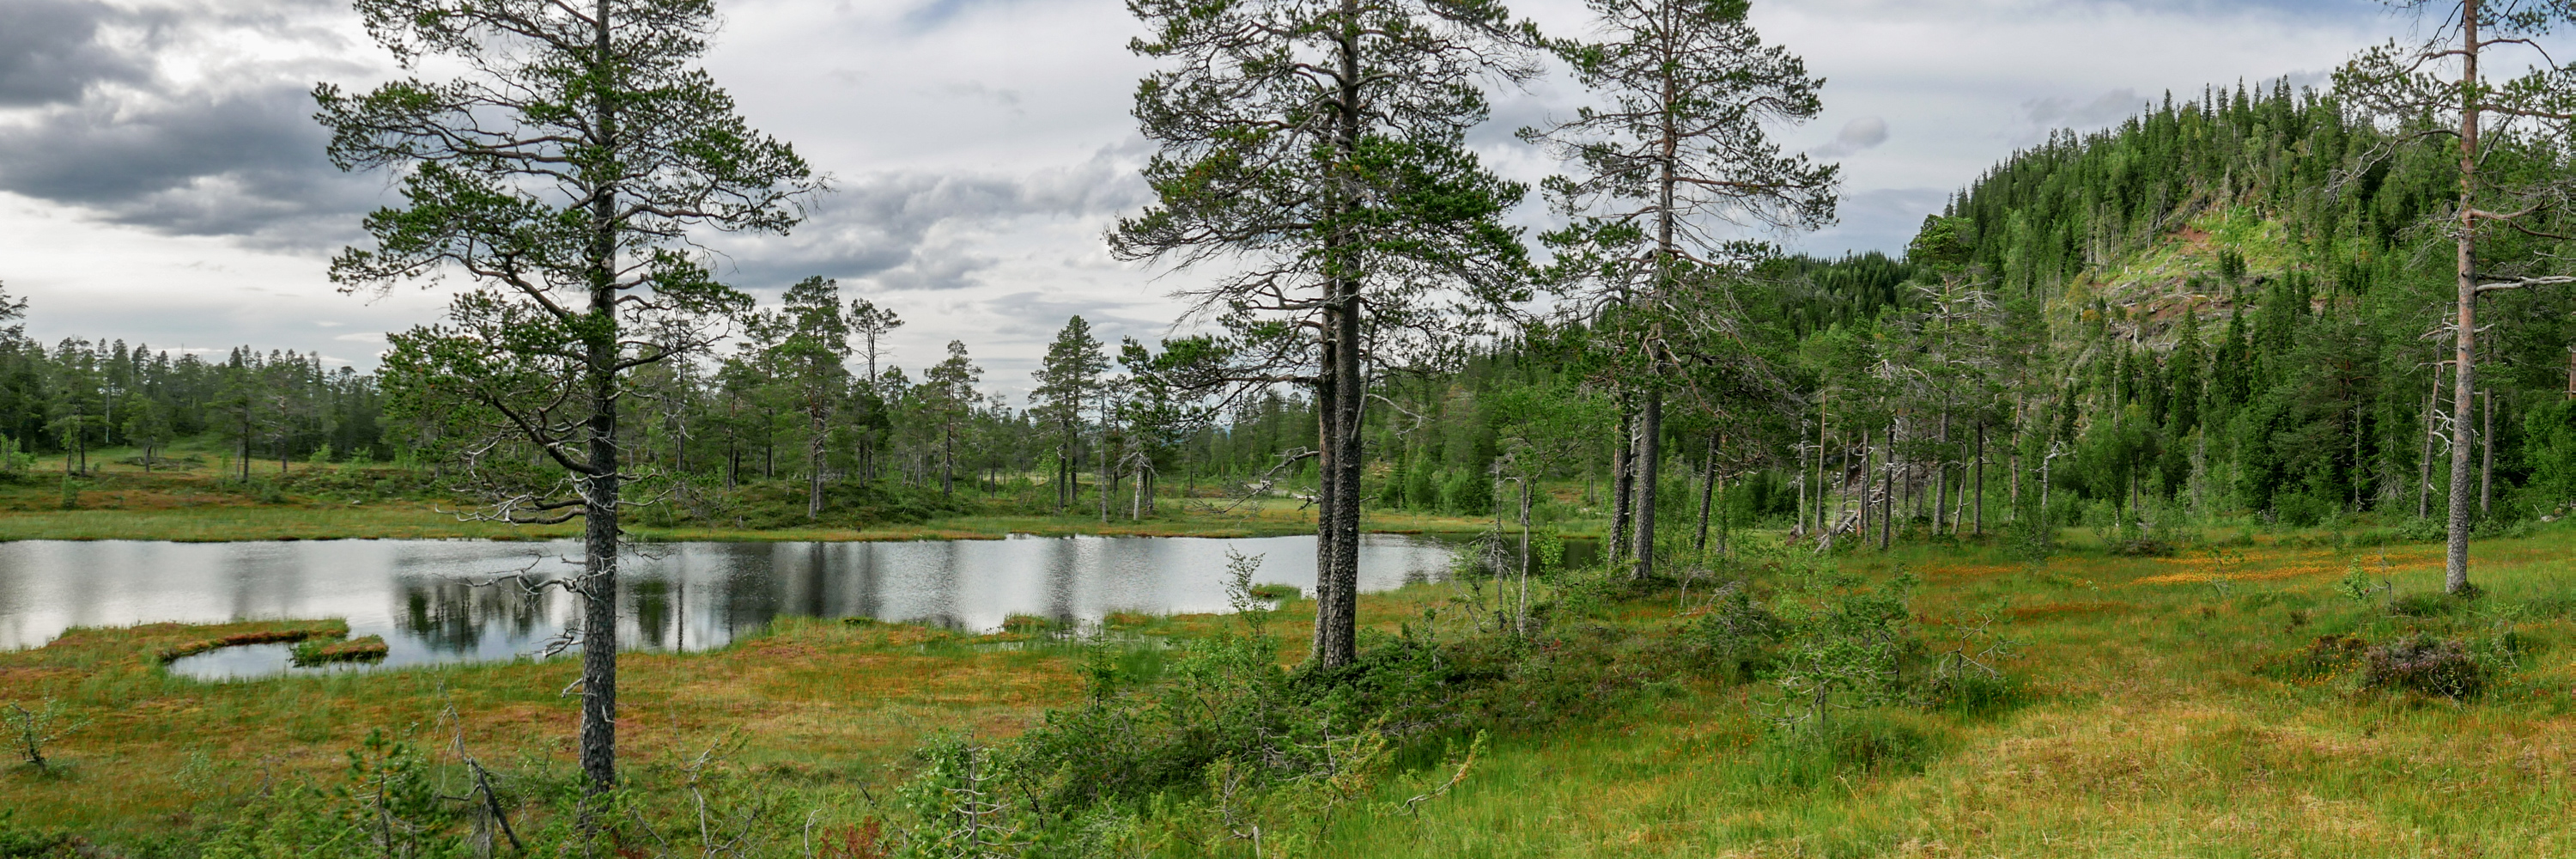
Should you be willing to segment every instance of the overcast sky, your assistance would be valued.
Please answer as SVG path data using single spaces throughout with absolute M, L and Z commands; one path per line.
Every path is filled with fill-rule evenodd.
M 1126 113 L 1136 80 L 1150 67 L 1123 48 L 1136 28 L 1118 0 L 731 0 L 708 66 L 756 126 L 790 141 L 838 186 L 790 238 L 720 242 L 722 275 L 772 301 L 785 284 L 807 275 L 838 277 L 845 291 L 893 307 L 911 322 L 894 340 L 898 363 L 915 367 L 936 359 L 948 339 L 964 340 L 996 388 L 1016 392 L 1064 317 L 1080 312 L 1108 336 L 1163 337 L 1176 306 L 1164 296 L 1185 282 L 1108 259 L 1098 236 L 1107 222 L 1145 202 L 1135 170 L 1148 152 Z M 346 3 L 329 0 L 0 0 L 0 283 L 31 302 L 30 333 L 40 339 L 116 337 L 164 348 L 285 347 L 372 369 L 384 332 L 434 320 L 445 297 L 407 289 L 379 299 L 339 295 L 322 276 L 327 256 L 357 238 L 357 217 L 390 199 L 384 175 L 341 175 L 324 161 L 308 91 L 319 80 L 361 88 L 391 73 L 390 60 L 360 32 Z M 2410 31 L 2414 21 L 2369 0 L 1756 0 L 1756 25 L 1828 80 L 1822 119 L 1775 134 L 1846 169 L 1841 225 L 1786 241 L 1809 253 L 1899 249 L 1923 216 L 1991 164 L 2057 128 L 2099 129 L 2170 90 L 2196 95 L 2204 84 L 2276 79 L 2313 83 L 2355 49 Z M 1555 167 L 1508 133 L 1579 104 L 1582 95 L 1557 78 L 1499 98 L 1493 125 L 1475 138 L 1488 164 L 1533 181 Z M 1585 27 L 1580 0 L 1525 1 L 1514 10 L 1561 34 Z M 1518 218 L 1543 223 L 1534 200 Z

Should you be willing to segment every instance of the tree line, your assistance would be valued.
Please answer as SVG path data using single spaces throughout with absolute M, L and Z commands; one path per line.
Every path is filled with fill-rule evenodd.
M 2474 62 L 2566 17 L 2545 8 L 2464 3 L 2427 43 L 2361 52 L 2326 93 L 2216 88 L 2095 135 L 2061 134 L 2004 162 L 1927 221 L 1902 258 L 1786 259 L 1758 237 L 1832 222 L 1839 171 L 1781 146 L 1772 132 L 1819 115 L 1821 81 L 1753 29 L 1743 0 L 1591 0 L 1588 38 L 1550 36 L 1491 0 L 1135 0 L 1146 34 L 1130 47 L 1157 64 L 1134 94 L 1152 202 L 1107 231 L 1113 256 L 1191 275 L 1185 294 L 1201 333 L 1110 351 L 1076 318 L 1053 343 L 1025 410 L 991 399 L 964 343 L 912 375 L 878 362 L 897 315 L 810 278 L 768 310 L 709 271 L 692 234 L 787 232 L 824 184 L 790 145 L 751 129 L 697 62 L 716 20 L 703 0 L 358 0 L 371 34 L 397 57 L 452 56 L 458 78 L 315 90 L 335 165 L 396 176 L 402 201 L 366 217 L 370 241 L 333 259 L 332 279 L 354 292 L 463 273 L 444 319 L 394 336 L 380 375 L 384 433 L 486 499 L 495 520 L 584 523 L 582 572 L 546 582 L 585 596 L 582 761 L 595 791 L 614 784 L 615 587 L 622 520 L 676 510 L 716 519 L 718 490 L 798 475 L 802 518 L 955 498 L 1014 473 L 1043 475 L 1050 510 L 1140 517 L 1171 474 L 1234 473 L 1262 490 L 1296 486 L 1318 510 L 1317 669 L 1331 673 L 1354 660 L 1359 516 L 1367 504 L 1432 505 L 1532 525 L 1553 503 L 1602 508 L 1615 565 L 1641 579 L 1722 551 L 1734 515 L 1773 517 L 1816 546 L 1889 545 L 1903 533 L 1972 534 L 2006 523 L 2041 552 L 2062 523 L 2089 518 L 2145 549 L 2176 516 L 2237 512 L 2300 520 L 2446 503 L 2454 589 L 2466 589 L 2466 537 L 2476 515 L 2554 492 L 2547 449 L 2509 439 L 2559 439 L 2538 360 L 2566 343 L 2554 269 L 2570 86 L 2548 67 L 2495 79 Z M 1561 227 L 1530 237 L 1504 219 L 1533 189 L 1492 173 L 1466 144 L 1497 93 L 1568 71 L 1588 106 L 1519 132 L 1564 166 L 1536 188 Z
M 66 338 L 48 346 L 26 336 L 23 321 L 27 302 L 0 295 L 0 321 L 16 322 L 0 330 L 0 446 L 7 470 L 26 471 L 35 455 L 63 455 L 66 475 L 96 470 L 89 453 L 104 448 L 134 449 L 133 463 L 148 469 L 168 465 L 166 447 L 176 440 L 202 437 L 214 440 L 227 454 L 221 467 L 246 478 L 255 468 L 288 471 L 300 462 L 391 462 L 402 458 L 380 424 L 385 406 L 374 376 L 345 365 L 330 368 L 319 354 L 234 347 L 220 355 L 179 352 L 118 340 Z

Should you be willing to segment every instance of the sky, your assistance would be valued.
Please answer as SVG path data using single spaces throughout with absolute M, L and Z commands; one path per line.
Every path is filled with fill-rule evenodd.
M 1065 317 L 1081 313 L 1107 339 L 1169 337 L 1191 276 L 1112 260 L 1101 231 L 1148 200 L 1135 171 L 1152 152 L 1127 114 L 1136 81 L 1153 67 L 1124 47 L 1139 28 L 1117 0 L 718 0 L 724 25 L 705 63 L 753 126 L 791 142 L 833 185 L 788 237 L 713 237 L 718 275 L 773 304 L 789 282 L 819 274 L 907 319 L 892 339 L 895 363 L 918 369 L 963 340 L 995 390 L 1016 396 Z M 309 92 L 318 81 L 360 90 L 397 73 L 343 0 L 6 0 L 0 3 L 0 287 L 29 301 L 29 335 L 124 340 L 172 350 L 289 349 L 372 370 L 387 333 L 436 320 L 448 293 L 401 287 L 383 295 L 342 295 L 324 276 L 329 256 L 362 239 L 360 217 L 395 200 L 387 174 L 343 174 L 326 162 Z M 2354 50 L 2414 31 L 2415 19 L 2371 0 L 1755 0 L 1754 24 L 1827 80 L 1819 119 L 1771 132 L 1789 148 L 1844 165 L 1840 224 L 1812 234 L 1774 237 L 1797 252 L 1900 251 L 1922 219 L 1991 165 L 2057 130 L 2109 127 L 2170 90 L 2182 101 L 2206 85 L 2283 79 L 2315 85 Z M 1559 166 L 1510 132 L 1568 113 L 1586 97 L 1561 75 L 1497 94 L 1493 121 L 1471 138 L 1481 158 L 1504 176 L 1534 182 Z M 1556 35 L 1588 32 L 1581 0 L 1523 0 L 1512 8 Z M 1535 230 L 1549 223 L 1535 196 L 1513 218 Z

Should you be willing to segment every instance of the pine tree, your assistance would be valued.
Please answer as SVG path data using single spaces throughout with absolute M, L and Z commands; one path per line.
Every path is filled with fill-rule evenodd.
M 1619 458 L 1635 463 L 1618 477 L 1635 488 L 1613 502 L 1633 514 L 1633 576 L 1652 574 L 1665 390 L 1693 336 L 1739 328 L 1741 319 L 1725 318 L 1736 303 L 1712 289 L 1726 282 L 1701 269 L 1739 266 L 1755 249 L 1732 237 L 1727 228 L 1747 223 L 1808 229 L 1832 222 L 1837 170 L 1782 151 L 1765 126 L 1809 120 L 1820 111 L 1819 80 L 1808 76 L 1801 60 L 1777 45 L 1765 45 L 1747 20 L 1748 0 L 1588 0 L 1606 42 L 1554 41 L 1549 45 L 1607 105 L 1582 108 L 1574 119 L 1523 135 L 1555 142 L 1580 168 L 1576 176 L 1552 178 L 1545 186 L 1554 206 L 1583 220 L 1547 239 L 1568 258 L 1559 267 L 1621 354 L 1615 377 L 1637 406 Z
M 714 280 L 686 240 L 693 229 L 781 233 L 801 218 L 796 199 L 819 185 L 791 147 L 751 130 L 697 62 L 716 23 L 707 0 L 356 0 L 367 31 L 410 70 L 434 55 L 452 59 L 462 76 L 441 83 L 402 78 L 359 96 L 325 83 L 315 89 L 333 163 L 342 168 L 397 170 L 404 202 L 364 219 L 374 247 L 347 249 L 332 261 L 331 277 L 346 289 L 383 291 L 402 281 L 463 273 L 472 285 L 451 302 L 445 323 L 397 335 L 385 362 L 390 392 L 445 415 L 456 430 L 533 446 L 567 479 L 500 488 L 492 515 L 515 523 L 584 520 L 584 572 L 566 584 L 584 597 L 581 764 L 593 793 L 615 787 L 617 572 L 623 478 L 618 413 L 633 368 L 671 356 L 658 342 L 712 343 L 749 298 Z
M 1502 217 L 1525 190 L 1486 171 L 1465 145 L 1464 133 L 1488 116 L 1483 80 L 1523 81 L 1537 72 L 1517 45 L 1525 34 L 1493 0 L 1131 0 L 1129 8 L 1148 28 L 1130 49 L 1165 64 L 1137 89 L 1134 113 L 1159 150 L 1144 171 L 1157 199 L 1144 213 L 1121 221 L 1108 237 L 1115 256 L 1179 266 L 1226 259 L 1228 272 L 1190 295 L 1199 313 L 1219 316 L 1238 339 L 1240 366 L 1226 377 L 1249 384 L 1299 383 L 1311 388 L 1319 410 L 1318 601 L 1314 656 L 1327 669 L 1356 658 L 1356 599 L 1364 402 L 1372 345 L 1403 330 L 1436 330 L 1437 304 L 1422 300 L 1432 289 L 1460 289 L 1465 304 L 1491 304 L 1517 297 L 1525 252 Z M 1410 321 L 1405 328 L 1374 325 L 1376 319 Z

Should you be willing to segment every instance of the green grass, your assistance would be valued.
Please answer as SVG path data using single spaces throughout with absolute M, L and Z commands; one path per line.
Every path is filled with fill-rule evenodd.
M 1384 775 L 1360 803 L 1299 826 L 1327 836 L 1300 854 L 1349 857 L 1726 856 L 2554 856 L 2576 849 L 2576 591 L 2567 579 L 2576 528 L 2558 526 L 2475 544 L 2476 577 L 2487 595 L 2468 603 L 2421 597 L 2440 588 L 2440 546 L 2429 543 L 2337 548 L 2329 533 L 2262 534 L 2236 558 L 2193 549 L 2173 558 L 2111 558 L 2070 529 L 2068 553 L 2034 567 L 1991 545 L 1899 547 L 1847 556 L 1846 565 L 1877 576 L 1907 569 L 1923 581 L 1912 611 L 1928 631 L 1984 617 L 2028 648 L 2007 669 L 2026 684 L 2021 704 L 1978 712 L 1892 708 L 1832 715 L 1842 745 L 1797 746 L 1767 728 L 1771 686 L 1692 680 L 1652 683 L 1604 716 L 1499 737 L 1454 790 L 1403 808 L 1446 775 L 1428 764 Z M 576 702 L 557 694 L 575 673 L 571 661 L 500 663 L 207 684 L 167 674 L 158 654 L 221 638 L 328 632 L 328 621 L 74 630 L 45 648 L 0 654 L 0 702 L 62 701 L 86 724 L 51 749 L 62 771 L 0 770 L 0 804 L 31 825 L 72 827 L 110 844 L 190 826 L 206 810 L 280 780 L 330 781 L 368 730 L 382 728 L 443 749 L 460 731 L 482 759 L 561 769 L 569 765 Z M 883 623 L 788 619 L 713 653 L 629 655 L 621 682 L 624 755 L 641 767 L 684 757 L 729 734 L 745 741 L 735 761 L 770 789 L 827 799 L 857 816 L 913 765 L 908 752 L 940 730 L 1007 738 L 1081 695 L 1084 654 L 1046 641 L 1043 624 L 983 638 Z M 2324 635 L 2386 640 L 2413 632 L 2515 638 L 2519 665 L 2469 702 L 2365 688 L 2351 675 L 2309 675 L 2280 668 Z M 1363 599 L 1363 622 L 1379 628 L 1457 622 L 1462 586 L 1432 583 Z M 1110 625 L 1123 636 L 1191 638 L 1234 626 L 1232 618 L 1119 615 Z M 1668 593 L 1605 607 L 1609 621 L 1658 629 L 1690 611 Z M 1313 603 L 1290 599 L 1268 629 L 1295 659 Z M 947 536 L 1032 525 L 1028 518 L 982 517 L 916 533 Z M 2391 591 L 2347 597 L 2342 582 L 2355 564 Z M 1166 843 L 1165 855 L 1251 856 L 1248 842 L 1201 851 Z M 1850 748 L 1886 750 L 1858 763 Z
M 2564 533 L 2477 545 L 2479 577 L 2490 591 L 2458 618 L 2428 623 L 2335 592 L 2355 553 L 2261 547 L 2230 569 L 2224 591 L 2209 559 L 2060 558 L 2040 570 L 2004 561 L 1994 551 L 1909 549 L 1859 564 L 1884 569 L 1901 563 L 1927 577 L 1916 613 L 1934 621 L 1997 606 L 2008 634 L 2031 644 L 2013 671 L 2029 679 L 2036 700 L 2010 712 L 1981 715 L 1876 710 L 1842 715 L 1850 721 L 1907 724 L 1936 740 L 1920 770 L 1842 772 L 1817 784 L 1781 787 L 1761 719 L 1762 686 L 1679 690 L 1590 729 L 1511 739 L 1497 747 L 1458 791 L 1409 815 L 1379 811 L 1335 824 L 1331 856 L 2313 856 L 2562 855 L 2576 844 L 2576 742 L 2569 739 L 2575 632 L 2564 559 L 2576 541 Z M 2322 635 L 2352 631 L 2384 636 L 2428 625 L 2456 633 L 2509 627 L 2525 644 L 2522 669 L 2480 700 L 2464 703 L 2360 689 L 2349 681 L 2275 679 L 2264 667 Z M 2438 545 L 2389 549 L 2386 570 L 2400 595 L 2438 590 Z M 2372 573 L 2381 572 L 2377 549 L 2358 554 Z

